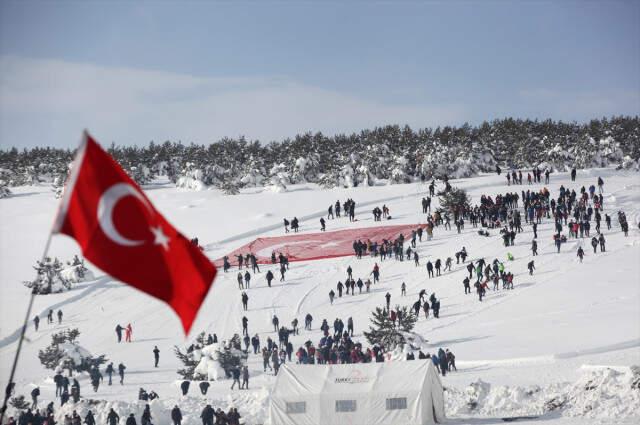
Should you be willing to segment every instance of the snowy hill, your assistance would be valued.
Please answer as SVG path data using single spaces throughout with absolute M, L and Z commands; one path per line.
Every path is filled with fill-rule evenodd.
M 531 258 L 532 228 L 526 224 L 510 249 L 515 261 L 508 261 L 498 229 L 489 229 L 490 237 L 479 236 L 468 222 L 461 233 L 436 227 L 433 240 L 417 243 L 421 266 L 405 261 L 348 257 L 292 263 L 285 282 L 267 287 L 264 275 L 269 268 L 279 277 L 276 266 L 261 266 L 261 273 L 252 277 L 248 312 L 243 312 L 236 277 L 237 269 L 220 273 L 194 325 L 192 335 L 185 342 L 179 321 L 167 306 L 94 270 L 96 281 L 79 283 L 69 292 L 36 297 L 34 310 L 43 320 L 37 333 L 31 322 L 18 370 L 16 393 L 27 396 L 35 385 L 40 386 L 45 401 L 54 400 L 53 372 L 42 367 L 36 353 L 50 343 L 52 333 L 71 327 L 80 329 L 79 343 L 93 354 L 105 354 L 115 365 L 122 362 L 128 367 L 124 385 L 102 386 L 93 394 L 87 375 L 80 378 L 84 397 L 107 401 L 92 408 L 100 412 L 99 424 L 111 406 L 122 414 L 141 413 L 144 403 L 136 402 L 139 388 L 156 391 L 161 398 L 151 404 L 155 425 L 170 424 L 169 409 L 179 403 L 187 425 L 198 423 L 205 399 L 215 407 L 236 406 L 248 424 L 263 423 L 274 375 L 263 372 L 261 356 L 249 354 L 250 391 L 229 391 L 231 380 L 214 382 L 205 398 L 193 384 L 187 397 L 180 396 L 178 369 L 181 365 L 172 353 L 174 344 L 183 347 L 200 332 L 215 333 L 223 341 L 242 331 L 241 317 L 247 315 L 250 335 L 258 333 L 263 344 L 268 336 L 278 341 L 270 320 L 275 313 L 287 327 L 295 317 L 302 323 L 307 312 L 314 316 L 313 329 L 291 337 L 296 349 L 309 339 L 317 344 L 321 336 L 320 320 L 354 317 L 355 339 L 368 346 L 362 334 L 375 307 L 383 305 L 385 292 L 393 295 L 390 303 L 411 306 L 422 288 L 441 299 L 440 319 L 420 315 L 415 331 L 426 340 L 424 351 L 434 353 L 440 346 L 455 352 L 458 371 L 443 377 L 450 423 L 468 423 L 467 416 L 477 423 L 501 423 L 500 417 L 543 415 L 553 423 L 586 423 L 590 420 L 612 423 L 632 423 L 640 419 L 640 389 L 631 390 L 631 383 L 639 374 L 628 367 L 640 364 L 640 237 L 637 224 L 640 217 L 640 179 L 637 172 L 606 169 L 581 170 L 573 183 L 567 173 L 552 174 L 548 187 L 555 198 L 561 185 L 576 190 L 594 184 L 600 175 L 605 181 L 604 209 L 612 218 L 613 230 L 606 231 L 607 252 L 594 254 L 587 239 L 569 239 L 557 254 L 552 239 L 554 221 L 546 218 L 538 228 L 538 252 L 535 273 L 530 277 L 526 267 Z M 243 189 L 239 196 L 227 196 L 216 190 L 188 191 L 158 180 L 144 189 L 159 211 L 188 237 L 198 237 L 212 261 L 259 236 L 283 235 L 282 218 L 299 217 L 302 232 L 317 232 L 328 205 L 351 198 L 356 201 L 356 223 L 344 218 L 326 221 L 328 231 L 375 225 L 370 210 L 385 203 L 394 217 L 388 224 L 425 223 L 419 200 L 429 192 L 423 183 L 322 190 L 312 183 L 289 185 L 283 194 L 260 187 Z M 58 204 L 48 186 L 12 187 L 13 196 L 0 200 L 0 383 L 5 386 L 29 295 L 22 282 L 34 278 L 33 265 L 40 256 Z M 463 263 L 430 280 L 423 265 L 428 261 L 452 256 L 464 246 L 473 260 L 499 258 L 514 275 L 514 290 L 489 291 L 481 303 L 475 294 L 464 295 L 462 280 L 468 273 Z M 483 175 L 451 181 L 452 185 L 466 189 L 476 204 L 481 196 L 546 187 L 540 184 L 507 187 L 505 176 Z M 381 282 L 372 286 L 371 293 L 342 296 L 330 306 L 328 293 L 352 266 L 354 278 L 367 278 L 376 262 L 381 266 Z M 79 250 L 70 239 L 60 236 L 54 238 L 50 254 L 70 260 Z M 133 343 L 116 343 L 115 326 L 133 325 Z M 627 238 L 622 234 L 616 218 L 617 210 L 624 210 L 632 227 Z M 46 325 L 46 312 L 51 309 L 64 311 L 62 324 Z M 153 347 L 161 350 L 159 368 L 153 368 Z M 587 255 L 581 264 L 575 253 L 582 244 Z M 582 390 L 587 382 L 597 382 L 596 393 Z M 558 409 L 549 413 L 551 400 L 563 401 Z M 401 282 L 407 285 L 407 297 L 401 297 Z M 77 408 L 85 413 L 89 404 Z

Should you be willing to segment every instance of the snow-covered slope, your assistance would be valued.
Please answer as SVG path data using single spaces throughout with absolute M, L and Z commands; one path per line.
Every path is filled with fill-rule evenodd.
M 573 397 L 569 406 L 546 416 L 552 421 L 580 424 L 567 416 L 578 414 L 616 423 L 634 420 L 633 411 L 591 400 L 577 389 L 587 377 L 596 376 L 610 392 L 623 387 L 627 375 L 582 369 L 582 365 L 629 366 L 640 363 L 640 236 L 636 224 L 640 215 L 640 181 L 637 172 L 596 169 L 578 172 L 577 182 L 571 183 L 567 174 L 553 174 L 549 188 L 555 196 L 561 184 L 577 190 L 595 183 L 598 175 L 605 179 L 605 210 L 613 217 L 613 229 L 605 232 L 608 252 L 594 255 L 587 241 L 570 240 L 557 255 L 552 242 L 552 223 L 547 220 L 538 228 L 539 252 L 533 277 L 525 269 L 530 258 L 531 228 L 516 237 L 516 247 L 509 247 L 516 260 L 504 263 L 515 275 L 513 291 L 490 291 L 481 304 L 475 295 L 464 295 L 462 280 L 467 272 L 462 264 L 434 279 L 427 279 L 426 270 L 409 262 L 383 261 L 381 265 L 381 282 L 373 286 L 370 294 L 346 296 L 329 305 L 328 293 L 345 275 L 350 264 L 356 277 L 367 278 L 376 260 L 345 258 L 293 263 L 284 284 L 277 282 L 269 289 L 264 278 L 268 265 L 252 281 L 248 312 L 243 313 L 236 281 L 236 270 L 220 274 L 193 328 L 193 335 L 205 331 L 226 339 L 241 331 L 241 316 L 248 316 L 250 333 L 276 338 L 270 319 L 275 313 L 286 326 L 295 318 L 302 322 L 307 312 L 314 316 L 314 329 L 292 337 L 295 349 L 308 339 L 318 343 L 320 320 L 353 317 L 355 324 L 355 339 L 362 341 L 372 309 L 383 304 L 386 291 L 392 293 L 392 304 L 411 305 L 422 288 L 442 299 L 440 319 L 420 317 L 415 330 L 427 341 L 425 351 L 435 352 L 440 346 L 455 352 L 459 371 L 442 378 L 447 391 L 447 415 L 456 418 L 470 416 L 491 418 L 538 415 L 544 411 L 544 403 L 555 396 Z M 95 354 L 104 354 L 116 364 L 123 361 L 127 366 L 125 385 L 103 386 L 93 395 L 87 377 L 80 379 L 85 396 L 113 403 L 122 413 L 142 411 L 136 400 L 139 387 L 156 391 L 161 397 L 152 407 L 157 425 L 169 424 L 168 410 L 176 403 L 182 407 L 186 424 L 197 424 L 204 399 L 193 386 L 190 395 L 183 398 L 176 383 L 178 364 L 171 347 L 186 343 L 178 320 L 167 306 L 94 270 L 97 281 L 79 284 L 70 292 L 37 297 L 34 309 L 44 320 L 48 308 L 65 312 L 62 325 L 47 325 L 43 319 L 38 333 L 30 324 L 17 376 L 17 393 L 27 395 L 34 384 L 40 386 L 45 400 L 53 399 L 54 389 L 50 372 L 40 365 L 36 353 L 50 343 L 50 334 L 70 326 L 80 328 L 80 344 Z M 375 225 L 370 210 L 375 206 L 389 205 L 394 224 L 425 222 L 419 200 L 428 193 L 426 185 L 414 184 L 321 190 L 312 184 L 288 186 L 288 192 L 278 193 L 260 188 L 244 189 L 239 196 L 227 196 L 212 190 L 195 192 L 177 189 L 158 181 L 145 189 L 158 209 L 188 237 L 197 236 L 213 260 L 260 235 L 282 235 L 282 217 L 299 217 L 303 233 L 319 231 L 319 218 L 330 204 L 352 197 L 356 202 L 356 224 L 345 218 L 327 221 L 328 230 Z M 58 204 L 48 186 L 12 188 L 15 196 L 0 200 L 0 385 L 5 386 L 29 294 L 21 282 L 33 278 L 33 263 L 39 258 Z M 206 399 L 216 407 L 237 406 L 248 423 L 262 423 L 274 376 L 262 372 L 261 357 L 249 355 L 251 391 L 228 391 L 230 381 L 214 382 Z M 506 251 L 496 230 L 486 239 L 469 226 L 460 234 L 437 227 L 432 241 L 417 244 L 422 265 L 429 259 L 446 258 L 465 246 L 471 259 L 506 260 Z M 468 190 L 475 204 L 481 195 L 540 188 L 544 185 L 506 187 L 504 176 L 486 175 L 451 182 Z M 64 236 L 55 236 L 50 254 L 66 260 L 79 252 L 75 243 Z M 117 344 L 114 329 L 117 324 L 133 326 L 133 343 Z M 619 209 L 625 210 L 631 226 L 629 237 L 624 237 L 615 217 Z M 640 406 L 639 390 L 620 396 L 620 403 Z M 160 368 L 153 368 L 153 346 L 161 349 Z M 583 263 L 579 263 L 575 250 L 581 242 L 587 254 Z M 480 399 L 476 410 L 466 407 L 470 396 Z M 407 297 L 400 297 L 400 283 L 407 283 Z

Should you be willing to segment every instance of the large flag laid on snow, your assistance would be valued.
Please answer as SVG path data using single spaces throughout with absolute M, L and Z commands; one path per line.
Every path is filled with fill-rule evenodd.
M 52 232 L 65 234 L 76 240 L 80 246 L 84 257 L 111 276 L 169 304 L 179 317 L 187 334 L 216 275 L 216 268 L 202 252 L 172 226 L 154 207 L 140 188 L 113 159 L 85 132 L 82 143 L 77 153 Z

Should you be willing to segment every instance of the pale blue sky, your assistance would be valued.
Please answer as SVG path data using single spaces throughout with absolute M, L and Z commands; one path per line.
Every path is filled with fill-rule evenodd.
M 102 141 L 128 144 L 169 139 L 203 143 L 241 135 L 267 141 L 306 131 L 349 132 L 389 123 L 408 124 L 417 127 L 480 122 L 506 116 L 584 121 L 594 117 L 640 113 L 640 1 L 573 2 L 569 1 L 330 2 L 255 2 L 249 3 L 177 2 L 33 2 L 1 1 L 0 6 L 0 142 L 3 147 L 45 145 L 74 146 L 86 126 Z

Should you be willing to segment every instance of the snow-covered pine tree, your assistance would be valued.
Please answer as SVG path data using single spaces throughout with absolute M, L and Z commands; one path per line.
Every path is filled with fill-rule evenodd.
M 280 163 L 273 166 L 270 171 L 270 187 L 272 191 L 277 192 L 287 192 L 287 186 L 290 182 L 289 174 L 287 173 L 285 163 Z
M 41 363 L 45 368 L 53 370 L 62 368 L 77 372 L 88 371 L 94 367 L 98 367 L 107 362 L 105 355 L 94 356 L 78 344 L 77 340 L 80 334 L 79 329 L 75 328 L 52 334 L 52 339 L 50 345 L 43 350 L 39 350 L 38 357 Z
M 372 313 L 371 324 L 368 332 L 364 330 L 364 334 L 369 344 L 382 344 L 388 350 L 392 350 L 396 345 L 405 343 L 405 339 L 402 332 L 411 332 L 413 329 L 417 320 L 416 316 L 410 312 L 406 306 L 396 306 L 395 310 L 397 316 L 395 324 L 391 319 L 389 312 L 385 308 L 376 307 L 375 311 Z
M 71 282 L 60 274 L 63 268 L 63 264 L 56 258 L 52 261 L 50 257 L 46 257 L 44 261 L 37 261 L 36 266 L 33 267 L 37 272 L 36 280 L 23 282 L 25 286 L 31 289 L 33 293 L 40 295 L 62 292 L 71 288 Z
M 62 198 L 64 191 L 65 177 L 61 175 L 58 175 L 54 177 L 52 184 L 52 189 L 54 193 L 54 198 L 58 199 Z
M 462 211 L 470 207 L 471 200 L 469 196 L 465 190 L 453 186 L 450 190 L 441 192 L 438 193 L 440 206 L 445 210 L 451 212 Z
M 200 347 L 205 346 L 205 332 L 201 332 L 196 338 L 195 343 L 191 345 L 191 347 L 183 352 L 176 344 L 174 347 L 174 353 L 178 359 L 183 365 L 184 367 L 177 370 L 177 374 L 186 380 L 194 380 L 200 377 L 195 371 L 196 368 L 200 360 Z
M 9 405 L 18 410 L 24 410 L 28 409 L 32 406 L 31 403 L 26 400 L 24 395 L 18 395 L 14 397 L 12 397 L 9 401 Z
M 148 167 L 143 164 L 139 164 L 141 165 L 132 166 L 128 168 L 128 173 L 133 180 L 139 185 L 144 185 L 150 183 L 152 179 L 151 172 Z
M 6 182 L 2 181 L 0 181 L 0 199 L 3 198 L 7 198 L 11 196 L 12 194 L 11 190 L 8 188 Z
M 183 368 L 177 370 L 177 374 L 186 380 L 193 380 L 197 377 L 194 376 L 195 368 L 197 367 L 199 360 L 195 360 L 192 353 L 184 352 L 176 345 L 174 348 L 174 353 L 178 359 L 183 365 Z
M 326 173 L 321 174 L 318 183 L 322 188 L 329 189 L 337 187 L 339 183 L 339 177 L 337 172 L 331 170 Z
M 222 349 L 217 350 L 218 360 L 219 364 L 224 370 L 227 378 L 231 377 L 231 371 L 235 368 L 245 365 L 248 357 L 247 353 L 241 349 L 241 338 L 237 333 L 233 336 Z
M 237 182 L 230 176 L 217 184 L 218 188 L 226 195 L 236 195 L 240 193 L 240 188 Z

